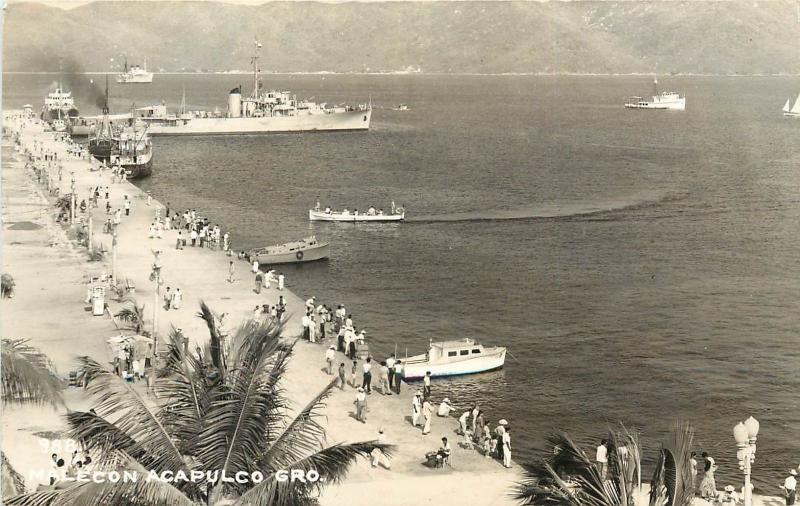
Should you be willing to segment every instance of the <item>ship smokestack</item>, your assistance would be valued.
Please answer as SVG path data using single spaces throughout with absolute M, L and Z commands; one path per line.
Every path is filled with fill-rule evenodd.
M 241 94 L 241 86 L 233 89 L 229 92 L 228 109 L 228 117 L 233 118 L 237 118 L 241 117 L 242 113 Z

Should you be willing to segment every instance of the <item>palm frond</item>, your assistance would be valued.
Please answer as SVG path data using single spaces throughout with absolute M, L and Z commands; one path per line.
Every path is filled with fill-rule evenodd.
M 271 506 L 291 506 L 298 504 L 314 492 L 318 492 L 327 484 L 342 482 L 349 468 L 359 457 L 368 458 L 376 448 L 389 456 L 393 454 L 394 446 L 373 441 L 330 446 L 291 464 L 287 469 L 307 471 L 315 470 L 321 478 L 315 482 L 302 483 L 298 481 L 278 481 L 274 474 L 266 475 L 263 481 L 240 496 L 234 506 L 257 506 L 269 504 Z
M 138 334 L 141 334 L 144 328 L 145 316 L 144 318 L 145 305 L 139 306 L 137 300 L 131 297 L 125 297 L 122 302 L 127 304 L 127 306 L 122 308 L 113 316 L 126 324 L 130 330 L 132 330 Z
M 4 453 L 0 451 L 0 490 L 2 490 L 3 497 L 0 497 L 0 502 L 5 498 L 25 493 L 25 484 L 24 479 L 12 466 Z
M 113 423 L 116 428 L 136 443 L 136 451 L 146 451 L 152 459 L 149 467 L 159 472 L 167 470 L 173 472 L 182 471 L 186 473 L 190 471 L 172 437 L 158 416 L 150 410 L 148 404 L 132 386 L 88 357 L 79 357 L 86 381 L 86 388 L 95 401 L 94 408 L 99 416 Z M 187 482 L 180 488 L 195 497 L 199 496 L 199 488 L 193 483 Z
M 315 419 L 322 415 L 317 412 L 325 408 L 325 401 L 338 381 L 333 379 L 328 386 L 306 405 L 277 439 L 273 442 L 269 448 L 259 459 L 256 464 L 257 468 L 266 473 L 272 473 L 280 469 L 286 469 L 291 462 L 300 460 L 307 455 L 319 450 L 325 444 L 325 428 Z
M 155 388 L 160 397 L 167 398 L 169 402 L 160 413 L 163 422 L 168 431 L 178 442 L 179 449 L 183 455 L 195 455 L 198 444 L 197 439 L 204 426 L 204 419 L 211 403 L 210 394 L 212 385 L 207 376 L 203 362 L 191 353 L 184 353 L 182 337 L 179 333 L 173 331 L 170 335 L 167 345 L 168 350 L 166 363 L 155 383 Z
M 212 394 L 201 437 L 203 445 L 196 456 L 209 468 L 230 474 L 236 471 L 250 469 L 262 453 L 270 434 L 275 434 L 283 421 L 287 404 L 278 384 L 285 370 L 292 347 L 281 343 L 278 337 L 272 334 L 270 326 L 247 322 L 238 333 L 243 349 L 237 354 L 238 360 L 234 362 L 235 368 L 229 371 L 223 388 L 216 389 Z M 241 484 L 231 484 L 235 488 L 242 490 Z
M 200 305 L 200 312 L 196 315 L 205 321 L 209 331 L 211 354 L 211 359 L 213 364 L 224 378 L 226 372 L 222 350 L 223 348 L 223 337 L 217 324 L 219 320 L 217 316 L 208 306 L 205 302 L 201 300 Z
M 49 403 L 54 406 L 63 405 L 62 389 L 65 383 L 56 375 L 55 369 L 48 357 L 36 348 L 29 346 L 27 340 L 17 339 L 3 339 L 0 348 L 1 357 L 0 362 L 0 375 L 2 379 L 2 403 L 19 402 Z

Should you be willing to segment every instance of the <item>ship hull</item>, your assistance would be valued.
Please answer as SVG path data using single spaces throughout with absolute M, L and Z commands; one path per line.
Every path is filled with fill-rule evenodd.
M 256 260 L 262 265 L 272 265 L 294 263 L 303 263 L 322 260 L 328 258 L 330 253 L 329 243 L 322 243 L 315 246 L 293 251 L 289 251 L 272 254 L 251 254 L 251 260 Z
M 145 75 L 139 75 L 131 77 L 124 77 L 118 76 L 115 81 L 119 84 L 145 84 L 152 83 L 154 74 L 150 73 Z
M 346 222 L 352 223 L 357 222 L 398 222 L 404 220 L 404 213 L 398 214 L 371 215 L 365 214 L 358 214 L 360 215 L 350 214 L 344 215 L 340 213 L 326 213 L 322 211 L 309 210 L 309 221 L 323 221 Z
M 500 348 L 494 352 L 477 358 L 471 358 L 453 362 L 433 363 L 426 361 L 426 355 L 420 355 L 408 358 L 403 360 L 403 378 L 406 380 L 418 380 L 423 379 L 427 372 L 430 372 L 432 377 L 439 377 L 456 376 L 480 373 L 500 369 L 504 366 L 506 352 L 506 348 Z
M 150 176 L 152 173 L 152 157 L 150 157 L 146 163 L 141 164 L 122 164 L 122 166 L 126 171 L 127 179 L 136 179 Z
M 362 110 L 334 113 L 277 117 L 217 118 L 196 118 L 174 121 L 171 125 L 160 120 L 149 121 L 150 125 L 148 133 L 152 136 L 161 135 L 211 135 L 256 134 L 306 132 L 355 131 L 369 129 L 371 118 L 371 110 Z

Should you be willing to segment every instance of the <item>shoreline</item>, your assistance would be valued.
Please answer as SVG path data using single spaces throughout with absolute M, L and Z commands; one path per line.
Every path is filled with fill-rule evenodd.
M 410 72 L 398 71 L 376 72 L 350 72 L 317 71 L 313 72 L 261 72 L 261 75 L 288 76 L 407 76 L 411 75 L 424 76 L 441 76 L 500 77 L 631 77 L 647 77 L 660 76 L 664 78 L 683 77 L 708 77 L 731 78 L 778 77 L 792 78 L 800 77 L 800 73 L 754 74 L 681 73 L 674 73 L 662 74 L 654 72 L 613 73 L 551 72 L 507 72 L 491 73 L 469 72 Z M 166 71 L 164 72 L 152 72 L 157 75 L 252 75 L 252 71 L 234 71 L 194 72 Z M 1 73 L 12 75 L 60 75 L 58 71 L 5 71 Z M 97 71 L 88 72 L 70 73 L 70 75 L 118 75 L 118 71 L 107 72 Z

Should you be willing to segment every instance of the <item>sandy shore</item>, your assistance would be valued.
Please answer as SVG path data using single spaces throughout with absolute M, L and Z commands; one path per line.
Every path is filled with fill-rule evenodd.
M 75 368 L 74 357 L 85 354 L 107 364 L 111 359 L 105 340 L 119 333 L 109 316 L 93 317 L 84 302 L 89 277 L 111 272 L 111 236 L 101 232 L 107 217 L 103 197 L 98 209 L 89 209 L 94 224 L 93 245 L 108 251 L 102 262 L 89 262 L 85 247 L 79 247 L 68 241 L 62 226 L 54 224 L 54 207 L 31 171 L 25 171 L 22 156 L 3 160 L 3 271 L 12 274 L 17 284 L 15 298 L 3 302 L 5 314 L 13 314 L 0 322 L 3 337 L 25 337 L 49 355 L 62 375 Z M 236 282 L 227 283 L 229 257 L 219 251 L 189 246 L 179 251 L 175 249 L 176 231 L 165 231 L 162 239 L 148 239 L 148 230 L 159 203 L 153 199 L 148 207 L 146 195 L 130 183 L 112 183 L 110 171 L 91 171 L 89 162 L 67 155 L 64 145 L 39 126 L 29 126 L 22 131 L 22 144 L 32 147 L 35 139 L 57 154 L 63 166 L 60 194 L 68 193 L 73 171 L 79 200 L 89 197 L 89 186 L 109 186 L 112 209 L 122 208 L 125 194 L 134 202 L 130 216 L 124 216 L 118 230 L 117 264 L 118 280 L 131 279 L 139 305 L 145 304 L 146 328 L 151 328 L 155 284 L 149 280 L 154 250 L 161 250 L 163 286 L 181 287 L 185 299 L 181 310 L 158 310 L 159 336 L 166 336 L 171 326 L 179 327 L 191 340 L 208 338 L 204 321 L 196 317 L 199 299 L 205 300 L 215 312 L 226 314 L 226 329 L 232 330 L 251 315 L 255 304 L 275 304 L 280 293 L 285 296 L 290 317 L 283 336 L 299 336 L 304 299 L 314 294 L 302 294 L 302 299 L 288 290 L 278 291 L 275 285 L 259 294 L 253 292 L 253 278 L 248 263 L 236 260 Z M 475 504 L 513 504 L 508 494 L 512 483 L 519 479 L 519 468 L 506 469 L 498 462 L 454 445 L 452 468 L 432 470 L 422 465 L 425 452 L 437 449 L 443 435 L 456 442 L 456 419 L 434 417 L 431 434 L 424 436 L 410 424 L 411 389 L 404 385 L 402 395 L 383 396 L 377 392 L 369 397 L 368 421 L 364 425 L 354 418 L 352 387 L 335 391 L 326 404 L 328 443 L 374 439 L 383 426 L 385 441 L 399 446 L 390 470 L 374 469 L 365 461 L 355 466 L 344 484 L 328 487 L 321 500 L 325 504 L 372 504 L 378 496 L 383 504 L 442 503 L 460 500 Z M 63 420 L 50 408 L 25 407 L 9 410 L 3 420 L 3 449 L 22 475 L 47 463 L 50 454 L 40 447 L 36 432 L 63 429 Z M 306 405 L 331 379 L 324 371 L 326 344 L 300 342 L 297 346 L 286 378 L 285 389 L 297 408 Z M 70 389 L 66 396 L 70 409 L 85 409 L 88 401 L 79 389 Z M 106 296 L 113 313 L 121 306 Z M 348 301 L 318 301 L 332 305 Z M 434 385 L 433 398 L 440 401 Z

